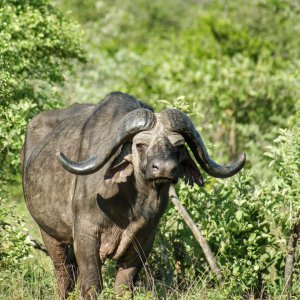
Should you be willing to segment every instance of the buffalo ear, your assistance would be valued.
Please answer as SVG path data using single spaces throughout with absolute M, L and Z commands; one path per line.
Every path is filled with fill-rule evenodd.
M 193 186 L 194 183 L 201 187 L 204 186 L 204 181 L 200 171 L 197 166 L 193 159 L 191 157 L 187 149 L 185 147 L 181 155 L 179 173 L 179 177 L 182 178 L 185 183 L 191 185 L 189 186 Z
M 131 144 L 127 144 L 122 147 L 120 154 L 114 159 L 114 160 L 110 166 L 107 170 L 104 176 L 105 181 L 106 180 L 110 180 L 114 183 L 118 183 L 125 182 L 127 181 L 127 177 L 131 176 L 133 173 L 132 155 L 131 150 Z

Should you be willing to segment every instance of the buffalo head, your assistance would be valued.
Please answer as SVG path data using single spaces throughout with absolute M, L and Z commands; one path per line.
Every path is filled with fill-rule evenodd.
M 201 137 L 189 117 L 180 111 L 175 109 L 168 109 L 156 114 L 147 109 L 140 108 L 133 111 L 124 116 L 120 122 L 114 135 L 115 138 L 106 141 L 102 149 L 86 160 L 79 162 L 75 162 L 66 157 L 63 153 L 58 153 L 58 159 L 60 163 L 65 169 L 74 174 L 85 175 L 93 173 L 102 168 L 121 146 L 120 154 L 116 157 L 107 171 L 105 177 L 111 179 L 116 182 L 124 182 L 129 175 L 135 173 L 136 177 L 148 184 L 176 183 L 179 178 L 183 178 L 187 183 L 191 184 L 195 183 L 199 185 L 203 185 L 203 180 L 200 172 L 196 164 L 190 156 L 185 144 L 189 146 L 196 160 L 206 173 L 212 176 L 220 178 L 227 178 L 237 173 L 244 166 L 245 160 L 245 154 L 241 153 L 237 159 L 233 164 L 222 166 L 213 161 L 208 154 Z

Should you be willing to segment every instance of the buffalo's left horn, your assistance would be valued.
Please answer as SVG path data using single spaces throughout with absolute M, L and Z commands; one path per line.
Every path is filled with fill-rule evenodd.
M 210 175 L 219 178 L 226 178 L 232 176 L 241 170 L 245 164 L 246 156 L 244 152 L 241 153 L 233 164 L 228 165 L 224 166 L 218 164 L 210 158 L 205 146 L 200 135 L 193 124 L 190 118 L 186 115 L 180 111 L 176 109 L 167 109 L 162 112 L 162 115 L 166 115 L 167 119 L 166 122 L 169 122 L 169 129 L 182 135 L 190 147 L 196 159 L 203 169 Z
M 156 121 L 155 116 L 151 110 L 145 109 L 140 108 L 130 112 L 123 117 L 119 123 L 118 127 L 116 131 L 115 136 L 110 137 L 110 139 L 107 144 L 105 148 L 103 147 L 94 155 L 86 160 L 79 162 L 73 161 L 67 157 L 62 153 L 58 153 L 57 158 L 60 164 L 68 171 L 75 174 L 82 175 L 87 175 L 95 172 L 101 168 L 110 158 L 121 145 L 127 140 L 133 137 L 138 132 L 151 129 L 154 125 Z

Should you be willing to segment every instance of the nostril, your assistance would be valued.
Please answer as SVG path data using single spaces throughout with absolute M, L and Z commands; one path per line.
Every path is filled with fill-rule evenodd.
M 171 175 L 172 176 L 176 176 L 178 171 L 178 170 L 177 166 L 173 168 L 170 173 Z
M 159 170 L 159 168 L 157 164 L 152 164 L 152 171 L 153 173 L 157 173 Z

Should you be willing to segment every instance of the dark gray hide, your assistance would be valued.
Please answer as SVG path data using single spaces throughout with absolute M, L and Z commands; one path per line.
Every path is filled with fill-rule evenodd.
M 201 174 L 184 145 L 187 141 L 199 165 L 209 174 L 216 177 L 229 177 L 238 172 L 244 165 L 246 155 L 242 154 L 231 166 L 221 166 L 210 159 L 200 136 L 187 116 L 177 110 L 166 110 L 155 115 L 149 107 L 126 94 L 115 92 L 110 94 L 96 106 L 77 104 L 61 110 L 44 112 L 35 117 L 28 126 L 26 138 L 21 157 L 23 168 L 23 188 L 28 209 L 39 226 L 47 249 L 53 261 L 59 284 L 62 300 L 74 287 L 78 268 L 80 272 L 81 294 L 84 299 L 92 299 L 102 289 L 101 267 L 107 257 L 117 260 L 117 271 L 115 288 L 118 293 L 122 292 L 121 286 L 125 285 L 131 288 L 137 274 L 150 252 L 158 223 L 167 205 L 169 187 L 181 177 L 189 184 L 203 184 Z M 71 259 L 70 250 L 74 249 L 76 259 Z

